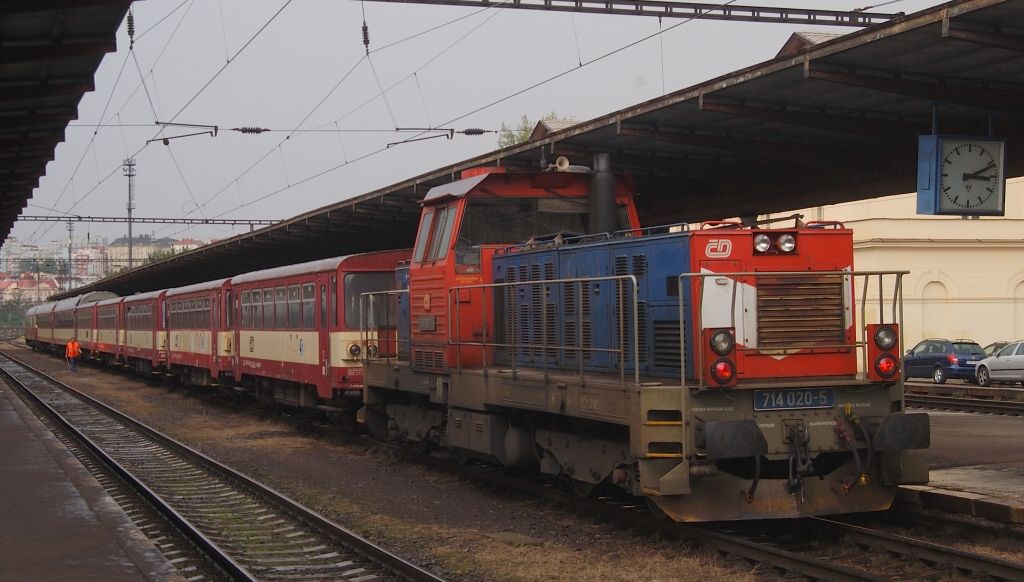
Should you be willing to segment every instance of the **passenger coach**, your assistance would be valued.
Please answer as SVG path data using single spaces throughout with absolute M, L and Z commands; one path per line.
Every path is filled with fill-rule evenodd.
M 359 301 L 361 293 L 391 290 L 394 285 L 394 269 L 399 261 L 409 259 L 410 250 L 398 250 L 332 258 L 244 274 L 231 279 L 231 289 L 239 310 L 236 318 L 238 359 L 235 368 L 235 381 L 254 390 L 260 399 L 298 406 L 314 406 L 325 400 L 346 409 L 358 408 L 363 384 L 362 361 L 364 350 L 373 355 L 377 349 L 376 343 L 360 341 Z

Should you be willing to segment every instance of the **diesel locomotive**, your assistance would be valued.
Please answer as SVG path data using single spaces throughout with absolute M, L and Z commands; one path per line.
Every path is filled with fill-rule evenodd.
M 396 271 L 396 290 L 362 295 L 363 339 L 383 346 L 378 359 L 366 359 L 363 420 L 376 437 L 449 447 L 456 455 L 563 477 L 583 496 L 611 487 L 646 498 L 656 511 L 679 521 L 758 519 L 882 510 L 889 507 L 899 484 L 927 482 L 927 468 L 908 451 L 929 447 L 929 416 L 905 413 L 900 368 L 901 272 L 866 272 L 854 270 L 852 231 L 835 222 L 766 228 L 734 222 L 640 228 L 630 177 L 610 173 L 606 157 L 598 156 L 592 170 L 560 164 L 565 171 L 517 172 L 496 168 L 476 169 L 426 194 L 411 260 Z

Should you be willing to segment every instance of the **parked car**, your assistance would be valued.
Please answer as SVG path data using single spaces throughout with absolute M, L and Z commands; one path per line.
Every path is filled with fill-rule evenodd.
M 1011 342 L 1005 341 L 997 341 L 989 344 L 984 347 L 984 351 L 987 356 L 992 356 L 996 354 L 1000 350 Z
M 908 350 L 903 361 L 905 378 L 931 378 L 936 384 L 943 384 L 950 378 L 976 382 L 976 364 L 986 357 L 983 348 L 976 342 L 969 340 L 953 340 L 932 338 L 923 340 L 912 349 Z
M 1024 341 L 1018 341 L 1006 345 L 994 355 L 986 358 L 978 363 L 976 374 L 977 382 L 982 386 L 988 386 L 995 382 L 1008 382 L 1012 384 L 1018 382 L 1024 383 Z

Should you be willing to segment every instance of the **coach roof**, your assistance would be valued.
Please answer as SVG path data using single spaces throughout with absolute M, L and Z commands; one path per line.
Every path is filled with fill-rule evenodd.
M 236 276 L 231 279 L 232 284 L 236 284 L 274 279 L 306 274 L 333 271 L 350 255 L 336 257 L 257 271 Z
M 215 280 L 199 283 L 187 286 L 170 289 L 167 292 L 167 297 L 175 296 L 202 291 L 212 290 L 220 288 L 225 282 L 229 281 L 228 277 Z

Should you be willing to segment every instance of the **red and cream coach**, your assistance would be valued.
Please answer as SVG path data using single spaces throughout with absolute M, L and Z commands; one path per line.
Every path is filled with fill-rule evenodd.
M 377 346 L 360 340 L 359 306 L 361 293 L 389 290 L 394 287 L 394 269 L 399 261 L 409 259 L 408 249 L 331 258 L 244 274 L 231 279 L 231 289 L 239 310 L 236 319 L 238 360 L 235 368 L 236 382 L 254 389 L 260 399 L 298 406 L 315 406 L 324 401 L 345 408 L 359 407 L 363 382 L 362 361 L 365 349 L 375 353 Z
M 168 290 L 165 297 L 167 316 L 168 353 L 167 362 L 169 372 L 185 384 L 207 386 L 216 385 L 223 376 L 233 381 L 234 338 L 231 329 L 231 279 L 222 279 Z

